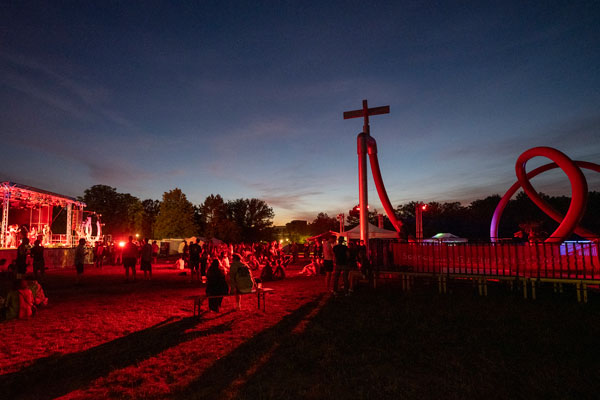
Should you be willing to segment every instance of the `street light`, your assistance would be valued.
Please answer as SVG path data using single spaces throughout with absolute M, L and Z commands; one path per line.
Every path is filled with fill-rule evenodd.
M 418 243 L 422 242 L 423 238 L 422 215 L 423 211 L 427 211 L 427 204 L 421 203 L 422 202 L 417 202 L 415 207 L 416 225 L 416 240 Z

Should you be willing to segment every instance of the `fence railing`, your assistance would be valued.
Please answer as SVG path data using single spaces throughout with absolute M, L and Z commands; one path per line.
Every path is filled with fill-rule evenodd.
M 480 244 L 462 243 L 453 244 L 413 243 L 391 243 L 393 264 L 409 268 L 412 272 L 437 275 L 480 275 L 489 277 L 512 278 L 583 280 L 600 280 L 600 255 L 598 242 L 567 242 L 559 244 L 542 242 L 521 244 L 501 242 Z

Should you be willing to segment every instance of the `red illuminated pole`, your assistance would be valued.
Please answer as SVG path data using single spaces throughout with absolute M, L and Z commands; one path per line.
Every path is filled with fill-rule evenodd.
M 423 238 L 422 216 L 422 212 L 428 207 L 423 203 L 419 202 L 418 201 L 415 207 L 416 227 L 416 240 L 418 243 L 422 242 Z
M 370 136 L 369 115 L 376 115 L 389 113 L 389 106 L 378 107 L 369 109 L 366 98 L 362 103 L 363 107 L 359 110 L 344 112 L 344 119 L 363 117 L 364 121 L 363 130 L 357 137 L 358 168 L 359 188 L 360 225 L 360 239 L 364 241 L 368 253 L 369 248 L 368 233 L 368 202 L 367 179 L 367 159 L 368 139 Z
M 363 240 L 368 249 L 368 201 L 367 178 L 367 157 L 366 136 L 368 135 L 363 132 L 358 135 L 357 140 L 358 163 L 359 197 L 360 232 L 360 239 Z

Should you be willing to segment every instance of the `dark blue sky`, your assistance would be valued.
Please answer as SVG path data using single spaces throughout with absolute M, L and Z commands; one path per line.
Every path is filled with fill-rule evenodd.
M 79 195 L 93 184 L 106 184 L 139 197 L 160 199 L 163 192 L 179 186 L 195 204 L 214 192 L 228 199 L 258 196 L 274 207 L 278 224 L 294 219 L 313 219 L 320 210 L 335 215 L 357 204 L 356 137 L 362 126 L 361 120 L 342 120 L 343 111 L 359 108 L 366 97 L 371 106 L 391 105 L 391 114 L 372 118 L 371 130 L 378 143 L 382 174 L 393 205 L 413 200 L 466 202 L 497 193 L 501 194 L 514 182 L 514 163 L 521 153 L 532 146 L 554 146 L 573 158 L 600 163 L 600 2 L 473 2 L 393 1 L 186 2 L 41 2 L 11 1 L 0 5 L 0 133 L 2 137 L 0 179 L 11 180 L 70 195 Z M 568 182 L 559 172 L 534 179 L 535 188 L 551 194 L 569 194 Z M 600 190 L 600 178 L 587 173 L 591 190 Z M 382 211 L 371 180 L 370 204 Z M 529 169 L 547 160 L 532 160 Z

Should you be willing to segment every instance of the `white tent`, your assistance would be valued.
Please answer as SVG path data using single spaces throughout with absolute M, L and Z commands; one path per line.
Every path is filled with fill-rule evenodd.
M 423 240 L 424 243 L 464 243 L 468 242 L 468 239 L 459 237 L 450 233 L 439 233 L 435 235 L 432 238 Z
M 380 228 L 370 223 L 368 225 L 368 235 L 369 239 L 397 239 L 398 235 L 396 231 L 387 230 L 382 228 Z M 360 224 L 353 228 L 340 234 L 338 233 L 335 235 L 346 237 L 348 240 L 353 239 L 360 239 Z

